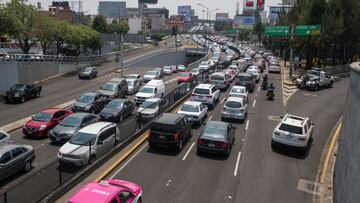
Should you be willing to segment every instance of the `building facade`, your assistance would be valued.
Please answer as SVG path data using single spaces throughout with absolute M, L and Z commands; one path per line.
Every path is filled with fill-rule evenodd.
M 100 1 L 99 4 L 99 14 L 105 17 L 106 18 L 118 18 L 125 17 L 126 15 L 126 2 L 124 1 Z
M 69 22 L 73 22 L 74 20 L 74 18 L 75 12 L 72 11 L 69 5 L 69 2 L 65 1 L 62 1 L 58 2 L 54 1 L 50 7 L 49 5 L 49 16 L 55 19 Z

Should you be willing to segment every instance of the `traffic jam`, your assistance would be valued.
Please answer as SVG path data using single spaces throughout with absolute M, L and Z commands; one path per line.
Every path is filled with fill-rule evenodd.
M 242 142 L 238 139 L 237 128 L 248 128 L 248 117 L 251 113 L 251 109 L 255 106 L 255 96 L 259 90 L 266 91 L 266 98 L 259 98 L 270 101 L 280 99 L 281 95 L 275 95 L 275 88 L 271 80 L 272 75 L 281 74 L 279 59 L 269 52 L 235 42 L 229 42 L 226 37 L 214 36 L 207 40 L 200 35 L 192 35 L 193 40 L 199 44 L 206 46 L 212 51 L 207 61 L 202 61 L 196 68 L 189 68 L 183 64 L 170 65 L 150 70 L 141 75 L 136 73 L 127 74 L 122 78 L 113 78 L 104 84 L 96 91 L 90 91 L 78 96 L 70 108 L 46 108 L 33 115 L 22 127 L 22 133 L 28 140 L 49 139 L 50 143 L 56 144 L 59 148 L 56 155 L 59 161 L 67 165 L 82 166 L 89 164 L 103 156 L 119 143 L 121 134 L 117 126 L 133 116 L 140 120 L 145 120 L 151 123 L 148 132 L 148 144 L 150 149 L 159 149 L 182 151 L 191 139 L 195 139 L 194 146 L 198 155 L 205 154 L 212 156 L 230 156 L 234 144 Z M 70 198 L 68 202 L 142 202 L 143 192 L 142 186 L 125 180 L 109 179 L 91 183 L 83 187 Z M 293 147 L 305 152 L 314 130 L 314 123 L 307 117 L 290 114 L 285 114 L 280 120 L 273 131 L 271 143 L 272 147 Z M 32 164 L 36 159 L 34 147 L 12 141 L 11 136 L 5 132 L 0 132 L 0 181 L 20 173 L 28 172 L 34 168 Z M 164 77 L 173 78 L 177 84 L 189 83 L 195 85 L 188 99 L 179 106 L 175 112 L 169 113 L 162 113 L 165 109 L 167 101 L 164 96 L 169 92 Z M 18 105 L 32 99 L 41 99 L 42 86 L 35 84 L 14 84 L 4 95 L 5 102 Z M 325 73 L 313 70 L 297 80 L 299 88 L 308 87 L 316 91 L 323 86 L 331 87 L 333 82 L 331 77 Z M 92 80 L 98 77 L 97 67 L 85 67 L 78 74 L 79 80 Z M 197 83 L 197 78 L 206 72 L 208 77 L 205 82 Z M 237 53 L 229 47 L 236 47 Z

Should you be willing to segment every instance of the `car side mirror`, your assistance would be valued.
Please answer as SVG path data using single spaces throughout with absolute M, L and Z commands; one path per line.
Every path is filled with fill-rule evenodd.
M 315 125 L 315 123 L 313 122 L 311 122 L 311 125 Z
M 98 140 L 97 143 L 97 145 L 102 145 L 103 143 L 103 141 L 102 140 Z

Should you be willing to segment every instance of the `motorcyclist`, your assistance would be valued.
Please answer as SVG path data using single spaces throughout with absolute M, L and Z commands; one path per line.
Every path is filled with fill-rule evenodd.
M 268 77 L 266 73 L 263 77 L 263 81 L 267 81 L 266 82 L 268 81 Z
M 268 77 L 266 73 L 263 77 L 262 85 L 262 89 L 265 90 L 268 88 Z
M 268 91 L 267 95 L 270 96 L 274 96 L 274 88 L 275 88 L 273 84 L 274 83 L 270 83 L 269 88 L 268 86 Z

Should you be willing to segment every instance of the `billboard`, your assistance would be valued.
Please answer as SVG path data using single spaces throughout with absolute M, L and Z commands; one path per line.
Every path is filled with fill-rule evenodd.
M 243 10 L 243 14 L 248 15 L 252 14 L 255 10 L 262 11 L 264 10 L 265 4 L 265 0 L 244 0 Z
M 181 15 L 185 16 L 185 22 L 190 22 L 191 20 L 192 13 L 191 8 L 191 6 L 189 5 L 186 5 L 182 6 L 178 6 L 178 15 Z
M 252 29 L 254 24 L 255 24 L 255 17 L 253 16 L 235 16 L 233 22 L 233 28 L 236 29 Z
M 265 0 L 257 0 L 257 6 L 256 4 L 257 8 L 255 8 L 259 11 L 263 11 L 265 6 Z
M 228 21 L 229 19 L 229 14 L 227 13 L 216 13 L 216 21 Z
M 138 0 L 138 3 L 143 4 L 157 4 L 158 2 L 158 0 Z

